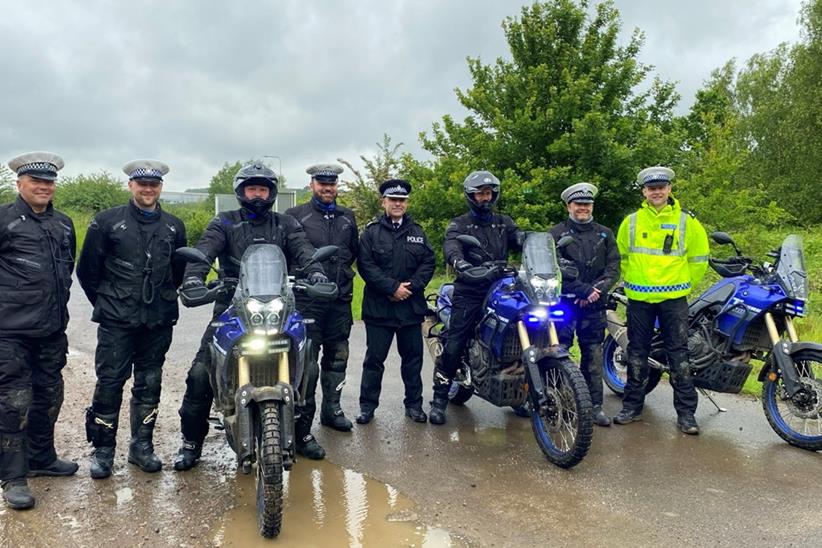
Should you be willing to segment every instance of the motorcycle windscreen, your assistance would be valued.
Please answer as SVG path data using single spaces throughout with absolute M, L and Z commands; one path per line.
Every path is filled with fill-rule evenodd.
M 536 232 L 528 235 L 523 248 L 523 267 L 528 278 L 536 276 L 547 279 L 559 277 L 559 270 L 553 237 L 548 232 Z
M 788 296 L 795 299 L 806 300 L 808 296 L 807 273 L 804 256 L 804 247 L 801 237 L 797 235 L 789 235 L 784 240 L 781 248 L 781 252 L 777 268 L 777 274 Z
M 281 296 L 287 291 L 288 277 L 286 260 L 281 248 L 273 244 L 255 244 L 248 247 L 241 260 L 238 293 L 243 300 L 251 298 L 264 302 L 276 297 Z

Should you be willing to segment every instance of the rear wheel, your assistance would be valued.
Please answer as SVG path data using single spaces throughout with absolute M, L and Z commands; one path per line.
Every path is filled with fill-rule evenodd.
M 627 357 L 625 352 L 611 335 L 607 335 L 603 343 L 603 380 L 610 390 L 621 397 L 624 395 L 624 390 L 627 379 Z M 648 394 L 656 387 L 660 380 L 662 375 L 662 371 L 655 368 L 650 368 L 645 393 Z
M 580 462 L 588 452 L 591 443 L 593 427 L 592 406 L 589 392 L 584 377 L 575 363 L 569 359 L 553 361 L 550 365 L 540 367 L 547 398 L 546 404 L 540 408 L 534 408 L 531 414 L 532 427 L 537 443 L 550 462 L 563 468 L 571 468 Z
M 278 405 L 272 402 L 262 402 L 259 407 L 259 428 L 257 438 L 257 446 L 256 497 L 258 524 L 261 535 L 268 538 L 275 537 L 280 533 L 282 521 L 283 502 L 282 498 L 283 488 L 283 476 L 282 455 L 280 441 L 280 419 Z
M 777 434 L 790 444 L 805 449 L 815 451 L 822 450 L 822 380 L 818 376 L 822 368 L 822 352 L 815 350 L 804 350 L 792 355 L 801 388 L 792 398 L 788 397 L 781 374 L 777 374 L 775 380 L 765 379 L 763 389 L 762 406 L 768 421 Z

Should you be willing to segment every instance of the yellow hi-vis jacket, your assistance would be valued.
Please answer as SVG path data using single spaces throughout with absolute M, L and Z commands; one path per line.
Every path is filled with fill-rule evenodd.
M 638 211 L 626 217 L 618 229 L 617 243 L 621 258 L 621 268 L 626 296 L 634 300 L 655 303 L 688 295 L 704 276 L 708 267 L 709 245 L 705 230 L 692 214 L 682 211 L 678 201 L 671 198 L 672 203 L 668 204 L 659 212 L 645 200 Z M 670 235 L 669 252 L 665 253 L 665 238 Z

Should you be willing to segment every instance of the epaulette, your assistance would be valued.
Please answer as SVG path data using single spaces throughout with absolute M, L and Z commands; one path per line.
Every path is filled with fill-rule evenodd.
M 693 218 L 696 219 L 697 217 L 696 213 L 693 211 L 685 208 L 681 208 L 681 211 L 687 214 Z
M 378 224 L 381 218 L 377 217 L 368 222 L 365 226 L 365 228 L 367 228 L 375 224 Z

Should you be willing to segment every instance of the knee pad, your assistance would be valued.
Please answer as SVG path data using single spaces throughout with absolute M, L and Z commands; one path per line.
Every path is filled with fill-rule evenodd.
M 31 405 L 33 397 L 31 388 L 21 388 L 3 391 L 0 395 L 0 429 L 7 432 L 18 432 L 26 429 L 27 423 L 28 411 Z

